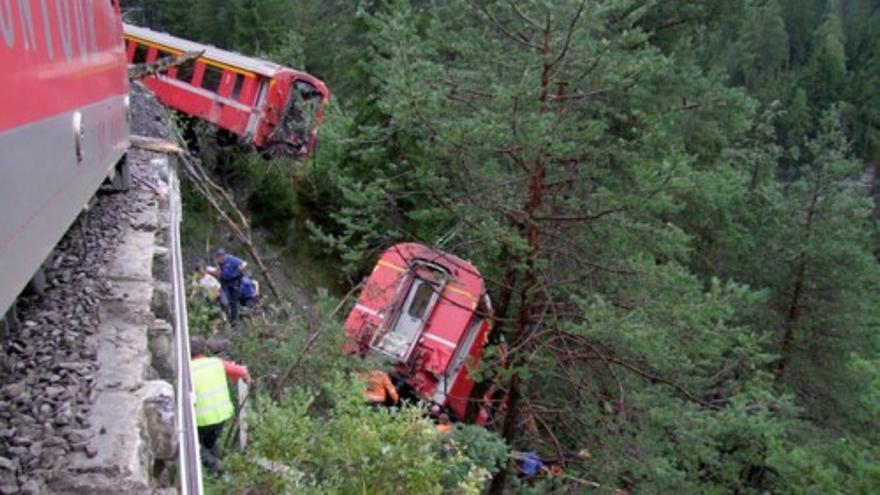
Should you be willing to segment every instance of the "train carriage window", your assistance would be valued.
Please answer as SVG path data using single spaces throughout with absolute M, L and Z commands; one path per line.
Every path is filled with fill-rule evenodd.
M 211 65 L 206 64 L 204 74 L 202 78 L 201 87 L 212 92 L 217 92 L 221 83 L 223 71 L 221 69 Z
M 136 46 L 132 62 L 134 64 L 141 64 L 146 62 L 149 49 L 149 46 L 139 43 Z
M 196 60 L 190 60 L 178 66 L 177 75 L 177 79 L 184 82 L 190 83 L 194 75 L 196 66 Z
M 244 83 L 245 78 L 243 74 L 236 74 L 236 78 L 231 96 L 231 100 L 232 99 L 237 101 L 241 93 Z
M 423 319 L 429 304 L 433 298 L 434 294 L 434 287 L 428 283 L 419 283 L 416 291 L 412 298 L 408 311 L 409 316 L 416 319 Z
M 157 60 L 161 60 L 169 57 L 173 57 L 176 56 L 172 53 L 164 50 L 158 50 L 157 56 Z

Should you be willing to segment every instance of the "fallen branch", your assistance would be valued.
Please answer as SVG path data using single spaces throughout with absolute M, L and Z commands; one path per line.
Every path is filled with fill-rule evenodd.
M 182 153 L 186 150 L 180 147 L 178 143 L 173 141 L 133 134 L 130 137 L 131 146 L 137 148 L 149 151 L 167 154 L 177 154 Z
M 281 302 L 281 293 L 253 243 L 250 233 L 250 227 L 245 215 L 237 206 L 232 196 L 220 186 L 211 179 L 201 166 L 196 158 L 189 153 L 185 146 L 181 146 L 179 142 L 134 135 L 130 139 L 132 146 L 137 148 L 155 152 L 175 155 L 179 160 L 181 167 L 191 180 L 195 189 L 205 198 L 224 220 L 249 255 L 255 262 L 275 298 Z M 227 210 L 235 211 L 237 220 L 231 217 Z
M 164 73 L 172 68 L 177 67 L 191 61 L 198 59 L 204 54 L 204 50 L 200 51 L 186 52 L 176 56 L 165 57 L 156 61 L 148 63 L 135 65 L 129 69 L 128 74 L 129 80 L 133 81 Z
M 299 353 L 296 359 L 284 372 L 277 380 L 271 397 L 276 401 L 280 399 L 285 384 L 295 369 L 299 367 L 304 357 L 309 354 L 312 347 L 324 329 L 328 324 L 324 322 L 331 322 L 352 295 L 362 287 L 364 283 L 360 283 L 351 288 L 347 294 L 343 297 L 331 313 L 324 318 L 322 323 L 321 320 L 315 323 L 316 329 L 308 336 Z

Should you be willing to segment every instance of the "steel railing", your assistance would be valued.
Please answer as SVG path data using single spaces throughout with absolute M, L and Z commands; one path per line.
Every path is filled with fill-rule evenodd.
M 169 197 L 169 245 L 173 299 L 177 380 L 176 388 L 177 406 L 177 424 L 179 447 L 179 478 L 181 495 L 202 495 L 203 489 L 200 454 L 194 407 L 194 394 L 191 380 L 189 334 L 187 322 L 186 291 L 182 257 L 180 245 L 180 225 L 182 218 L 182 208 L 179 183 L 176 172 L 172 167 L 168 167 Z

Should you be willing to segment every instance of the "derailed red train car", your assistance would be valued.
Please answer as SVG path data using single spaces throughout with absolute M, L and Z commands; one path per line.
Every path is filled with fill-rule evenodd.
M 0 0 L 0 163 L 0 263 L 3 269 L 0 281 L 0 317 L 13 302 L 108 175 L 116 177 L 116 189 L 124 188 L 127 176 L 123 158 L 128 146 L 128 83 L 122 37 L 122 24 L 118 1 L 86 1 Z
M 330 94 L 324 83 L 314 76 L 264 60 L 220 49 L 210 45 L 200 44 L 146 28 L 124 24 L 127 60 L 132 64 L 147 63 L 189 52 L 203 52 L 202 56 L 162 74 L 146 78 L 145 83 L 163 104 L 184 113 L 204 120 L 238 136 L 241 140 L 273 155 L 293 156 L 299 158 L 309 155 L 315 151 L 318 129 Z
M 461 420 L 472 416 L 477 424 L 485 424 L 491 416 L 493 405 L 490 398 L 495 390 L 490 387 L 475 401 L 469 400 L 477 384 L 468 370 L 480 362 L 491 325 L 491 301 L 486 293 L 483 278 L 475 266 L 458 257 L 414 243 L 405 243 L 393 246 L 384 252 L 366 281 L 356 304 L 345 322 L 347 337 L 346 351 L 364 356 L 371 353 L 386 357 L 393 362 L 398 373 L 420 399 L 441 405 Z

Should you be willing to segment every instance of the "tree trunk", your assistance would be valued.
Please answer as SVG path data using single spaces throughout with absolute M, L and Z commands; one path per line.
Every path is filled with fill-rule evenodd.
M 487 345 L 499 345 L 503 334 L 509 306 L 514 287 L 517 281 L 516 268 L 509 268 L 502 279 L 498 294 L 499 294 L 493 315 L 494 323 L 487 336 Z M 464 422 L 471 423 L 475 422 L 479 413 L 481 404 L 486 393 L 494 381 L 491 377 L 476 384 L 472 389 L 469 395 L 468 405 Z M 501 262 L 510 264 L 509 252 L 503 248 L 501 255 Z M 503 367 L 507 363 L 500 363 Z
M 795 333 L 801 314 L 801 310 L 808 259 L 808 253 L 803 249 L 799 255 L 791 299 L 785 319 L 785 329 L 780 346 L 780 358 L 774 371 L 777 381 L 781 381 L 790 362 L 795 337 Z M 808 243 L 812 237 L 812 230 L 819 198 L 821 193 L 823 173 L 820 169 L 817 173 L 806 217 L 804 243 Z
M 775 372 L 777 380 L 782 380 L 791 357 L 795 330 L 801 313 L 800 309 L 806 266 L 805 253 L 802 253 L 795 279 L 791 302 L 790 302 L 785 322 L 785 331 L 781 342 L 780 351 L 780 358 L 777 364 Z
M 516 436 L 516 426 L 518 422 L 519 410 L 519 375 L 513 374 L 508 383 L 508 398 L 507 411 L 503 431 L 503 436 L 511 447 L 513 446 L 511 442 Z M 492 495 L 502 495 L 506 484 L 507 474 L 510 470 L 510 460 L 493 478 L 488 492 Z
M 530 176 L 528 200 L 524 210 L 528 215 L 528 219 L 521 229 L 520 234 L 527 240 L 529 249 L 526 261 L 527 267 L 522 278 L 522 284 L 519 295 L 520 305 L 517 326 L 509 344 L 515 348 L 527 335 L 532 323 L 532 309 L 533 305 L 531 289 L 535 286 L 537 279 L 535 266 L 539 251 L 541 236 L 539 224 L 534 219 L 543 203 L 544 188 L 546 176 L 546 169 L 542 160 L 536 160 L 533 165 Z M 520 395 L 518 374 L 515 369 L 520 363 L 518 356 L 511 356 L 509 366 L 514 369 L 508 384 L 507 409 L 503 430 L 504 439 L 510 447 L 514 446 L 517 439 L 517 429 L 519 413 L 518 405 Z M 491 494 L 502 494 L 505 486 L 509 466 L 505 466 L 493 479 L 490 489 Z

